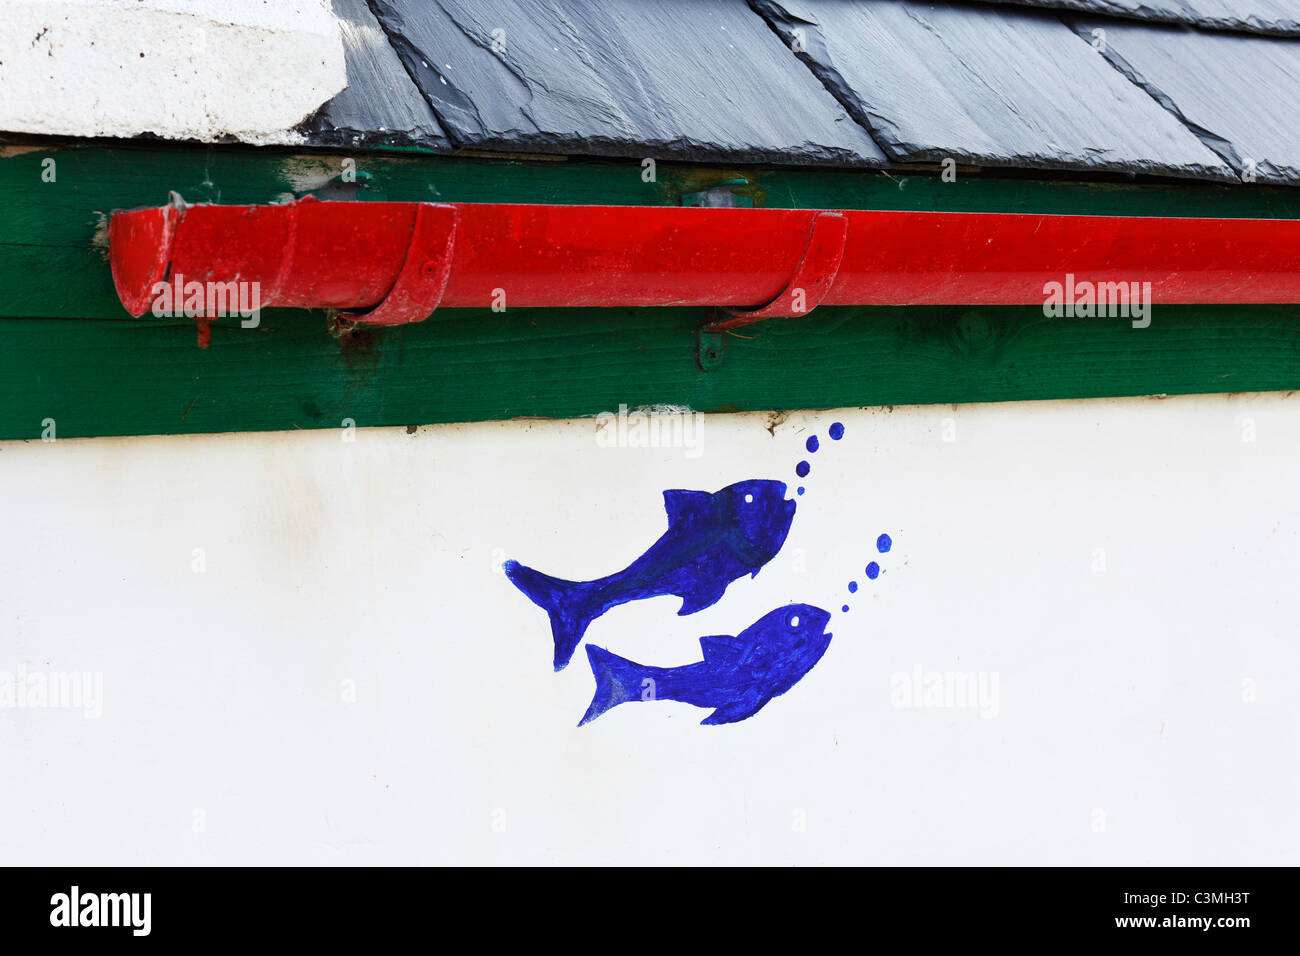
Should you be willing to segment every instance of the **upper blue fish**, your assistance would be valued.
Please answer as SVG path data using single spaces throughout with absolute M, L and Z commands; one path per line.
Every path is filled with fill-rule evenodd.
M 714 709 L 701 724 L 733 723 L 750 717 L 773 698 L 787 691 L 822 658 L 833 635 L 824 631 L 831 614 L 818 607 L 794 603 L 770 612 L 736 636 L 710 636 L 701 638 L 703 661 L 675 668 L 649 667 L 618 656 L 600 647 L 588 645 L 587 652 L 597 684 L 594 698 L 579 725 L 585 724 L 615 706 L 626 701 L 674 700 Z
M 667 532 L 624 570 L 593 581 L 577 582 L 551 577 L 512 560 L 503 565 L 507 576 L 526 596 L 549 613 L 553 634 L 555 671 L 567 665 L 590 623 L 610 608 L 630 601 L 664 595 L 682 597 L 680 616 L 693 613 L 717 603 L 731 582 L 746 574 L 754 575 L 779 552 L 789 531 L 796 508 L 795 500 L 785 500 L 786 486 L 781 481 L 753 479 L 734 483 L 715 493 L 689 490 L 666 490 L 663 494 L 669 525 Z

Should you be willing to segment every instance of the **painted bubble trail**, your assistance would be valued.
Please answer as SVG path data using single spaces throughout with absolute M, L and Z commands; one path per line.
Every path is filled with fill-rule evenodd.
M 882 555 L 888 553 L 892 548 L 892 538 L 886 533 L 881 533 L 876 540 L 876 549 Z M 869 580 L 876 580 L 883 571 L 880 564 L 873 559 L 865 566 L 864 573 Z M 850 594 L 856 593 L 860 587 L 856 580 L 851 580 L 846 587 Z M 851 608 L 847 603 L 842 605 L 841 611 L 847 613 Z
M 716 604 L 731 583 L 747 574 L 753 576 L 779 552 L 786 539 L 796 510 L 796 501 L 785 499 L 786 484 L 773 480 L 753 479 L 734 483 L 715 493 L 691 490 L 667 490 L 663 492 L 669 529 L 627 568 L 602 578 L 582 583 L 553 577 L 510 559 L 503 566 L 509 581 L 549 615 L 554 646 L 554 667 L 557 672 L 567 665 L 591 622 L 615 606 L 637 600 L 672 594 L 683 599 L 678 615 L 691 614 Z
M 820 448 L 820 441 L 818 435 L 810 435 L 805 442 L 805 448 L 809 455 L 817 453 Z M 834 422 L 828 430 L 828 435 L 834 441 L 838 441 L 843 437 L 844 427 L 842 423 Z M 811 463 L 806 459 L 798 462 L 795 467 L 796 474 L 801 478 L 807 477 L 811 471 Z M 805 493 L 805 487 L 801 486 L 797 490 L 797 494 L 801 496 Z
M 822 658 L 833 635 L 825 631 L 831 615 L 821 608 L 804 604 L 793 604 L 771 611 L 736 636 L 707 636 L 700 639 L 704 660 L 683 666 L 665 668 L 639 664 L 591 644 L 586 649 L 596 683 L 595 696 L 578 726 L 587 723 L 619 704 L 638 701 L 673 700 L 713 710 L 700 723 L 707 725 L 734 723 L 751 717 L 775 697 L 787 692 Z

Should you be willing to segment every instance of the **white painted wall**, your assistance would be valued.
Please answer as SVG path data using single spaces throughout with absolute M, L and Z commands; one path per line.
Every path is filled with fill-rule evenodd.
M 4 0 L 0 36 L 0 131 L 36 134 L 125 138 L 149 133 L 165 139 L 211 141 L 233 138 L 254 144 L 293 143 L 302 139 L 291 130 L 346 86 L 343 48 L 337 20 L 323 0 L 130 0 Z
M 1300 397 L 1256 396 L 796 413 L 769 435 L 766 415 L 708 417 L 698 458 L 677 449 L 598 448 L 592 421 L 357 431 L 351 444 L 336 432 L 0 444 L 0 493 L 8 504 L 0 563 L 1 670 L 102 672 L 102 717 L 71 710 L 0 707 L 0 858 L 15 864 L 564 862 L 1269 864 L 1300 862 L 1300 778 L 1295 767 L 1300 455 Z M 702 711 L 679 703 L 628 704 L 576 729 L 593 687 L 583 654 L 554 675 L 546 619 L 496 569 L 510 555 L 560 575 L 595 576 L 623 566 L 663 531 L 663 488 L 715 489 L 743 477 L 789 477 L 807 436 L 836 419 L 848 426 L 841 443 L 822 442 L 785 552 L 755 579 L 737 582 L 718 606 L 682 619 L 670 597 L 614 609 L 589 630 L 589 640 L 641 661 L 668 664 L 696 659 L 700 634 L 733 633 L 777 604 L 797 599 L 835 609 L 831 650 L 802 683 L 744 724 L 701 728 Z M 900 708 L 896 677 L 924 672 L 983 672 L 999 681 L 995 708 Z M 883 576 L 838 610 L 883 530 L 896 541 Z M 193 571 L 194 548 L 204 549 L 207 570 Z

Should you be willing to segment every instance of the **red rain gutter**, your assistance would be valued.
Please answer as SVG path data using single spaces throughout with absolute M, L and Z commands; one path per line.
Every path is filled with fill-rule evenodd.
M 840 211 L 672 207 L 330 202 L 308 198 L 290 204 L 253 206 L 178 205 L 114 213 L 109 230 L 113 279 L 121 301 L 133 316 L 149 312 L 159 281 L 258 282 L 262 307 L 335 308 L 351 319 L 384 326 L 422 320 L 439 307 L 619 307 L 698 306 L 725 309 L 714 329 L 809 312 L 818 305 L 1042 305 L 1047 282 L 1151 283 L 1151 303 L 1300 303 L 1300 221 L 851 210 Z

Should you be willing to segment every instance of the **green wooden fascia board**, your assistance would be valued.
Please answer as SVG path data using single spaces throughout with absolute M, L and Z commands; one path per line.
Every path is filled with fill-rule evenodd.
M 774 319 L 726 336 L 724 359 L 714 371 L 699 370 L 693 335 L 704 317 L 698 309 L 448 311 L 423 323 L 356 334 L 347 344 L 326 334 L 320 314 L 284 311 L 258 329 L 241 329 L 236 320 L 214 323 L 209 348 L 199 349 L 193 325 L 144 321 L 0 320 L 0 438 L 37 438 L 53 423 L 58 437 L 324 428 L 464 422 L 522 417 L 574 417 L 667 403 L 704 412 L 1278 390 L 1300 388 L 1300 311 L 1291 306 L 1180 306 L 1154 309 L 1151 327 L 1135 330 L 1123 319 L 1045 319 L 1040 308 L 822 308 L 800 319 Z
M 86 146 L 34 142 L 0 151 L 0 438 L 37 438 L 54 426 L 58 437 L 341 427 L 345 419 L 362 426 L 590 415 L 627 406 L 670 404 L 711 411 L 962 402 L 1288 389 L 1300 387 L 1300 306 L 1156 306 L 1150 329 L 1135 330 L 1123 319 L 1046 319 L 1039 308 L 823 308 L 799 320 L 771 320 L 727 336 L 722 362 L 711 372 L 698 368 L 695 332 L 706 316 L 701 310 L 444 310 L 417 326 L 329 335 L 323 314 L 269 309 L 256 330 L 217 321 L 207 350 L 198 348 L 193 323 L 127 317 L 113 292 L 105 242 L 106 217 L 113 209 L 162 204 L 173 190 L 190 202 L 259 203 L 315 192 L 358 199 L 676 205 L 688 194 L 728 180 L 744 179 L 743 200 L 756 206 L 1284 218 L 1300 218 L 1300 190 L 1250 185 L 1058 181 L 959 174 L 955 183 L 930 174 L 658 164 L 653 182 L 637 162 L 533 161 L 398 154 L 298 153 L 235 147 Z M 337 181 L 347 159 L 355 159 L 357 186 Z

